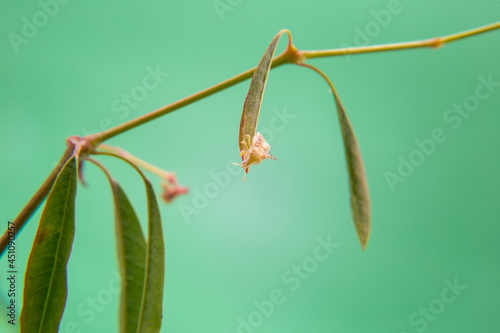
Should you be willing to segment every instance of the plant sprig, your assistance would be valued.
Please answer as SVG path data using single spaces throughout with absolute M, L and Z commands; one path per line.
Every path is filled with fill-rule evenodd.
M 305 62 L 309 59 L 426 47 L 438 48 L 447 43 L 500 28 L 500 22 L 489 25 L 450 35 L 410 42 L 328 50 L 304 51 L 297 49 L 292 42 L 292 36 L 288 30 L 281 30 L 274 38 L 257 66 L 218 84 L 144 115 L 102 132 L 82 137 L 72 136 L 66 140 L 66 148 L 59 162 L 13 222 L 19 232 L 41 203 L 48 197 L 27 267 L 24 295 L 25 299 L 21 320 L 21 332 L 40 332 L 57 330 L 65 307 L 67 293 L 66 272 L 74 235 L 74 206 L 77 189 L 77 177 L 84 161 L 92 162 L 103 171 L 110 182 L 115 204 L 115 227 L 118 246 L 117 253 L 122 278 L 138 285 L 122 288 L 120 308 L 120 332 L 158 332 L 161 326 L 164 277 L 164 245 L 161 218 L 153 187 L 140 169 L 146 169 L 159 176 L 164 182 L 164 200 L 169 201 L 176 195 L 186 193 L 186 189 L 178 185 L 175 176 L 134 156 L 119 148 L 107 146 L 103 142 L 118 135 L 232 86 L 252 77 L 248 94 L 243 107 L 238 143 L 243 161 L 241 165 L 246 173 L 251 165 L 258 164 L 265 159 L 275 159 L 269 151 L 270 146 L 256 129 L 266 82 L 271 69 L 286 64 L 295 64 L 315 71 L 326 81 L 333 93 L 345 149 L 351 196 L 351 208 L 355 226 L 363 251 L 368 241 L 371 227 L 368 187 L 359 147 L 347 114 L 331 81 L 321 70 Z M 147 240 L 143 235 L 136 215 L 124 192 L 102 164 L 89 155 L 110 155 L 131 165 L 143 179 L 146 189 L 148 213 L 148 225 Z M 288 33 L 288 45 L 280 55 L 273 57 L 279 40 L 282 33 Z M 0 256 L 4 254 L 8 241 L 8 230 L 0 239 Z
M 446 36 L 407 42 L 347 48 L 324 50 L 299 50 L 290 43 L 284 51 L 273 59 L 270 69 L 291 63 L 298 64 L 298 61 L 317 58 L 378 52 L 402 50 L 416 48 L 438 47 L 454 41 L 491 31 L 500 28 L 500 22 L 491 24 Z M 252 77 L 256 68 L 256 66 L 222 82 L 141 116 L 105 131 L 87 136 L 82 139 L 88 142 L 88 146 L 94 149 L 102 142 L 122 133 L 207 97 L 233 86 Z M 54 181 L 66 160 L 70 157 L 74 149 L 70 144 L 63 154 L 59 162 L 47 178 L 13 221 L 18 226 L 18 230 L 22 229 L 26 222 L 33 214 L 46 197 Z M 4 254 L 8 241 L 8 234 L 6 230 L 0 239 L 0 257 Z

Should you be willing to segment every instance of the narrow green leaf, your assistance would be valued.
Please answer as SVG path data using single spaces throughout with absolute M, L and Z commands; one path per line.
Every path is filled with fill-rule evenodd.
M 251 81 L 250 86 L 244 105 L 240 124 L 239 143 L 240 151 L 245 149 L 242 143 L 242 141 L 252 140 L 255 134 L 264 91 L 274 54 L 280 38 L 281 36 L 286 30 L 282 30 L 275 36 L 266 51 L 259 63 L 255 71 Z
M 137 217 L 127 197 L 119 185 L 113 179 L 106 169 L 98 162 L 90 158 L 87 159 L 102 169 L 110 181 L 115 203 L 116 234 L 118 247 L 118 258 L 122 279 L 125 283 L 121 296 L 120 307 L 120 332 L 135 332 L 140 333 L 159 332 L 161 327 L 163 299 L 163 287 L 165 276 L 165 249 L 160 212 L 153 187 L 147 178 L 137 166 L 125 157 L 109 152 L 94 152 L 95 155 L 106 155 L 116 157 L 131 165 L 143 179 L 146 190 L 148 213 L 148 239 L 146 244 Z
M 153 187 L 149 181 L 142 174 L 146 187 L 148 206 L 148 238 L 144 281 L 139 322 L 139 332 L 159 332 L 161 327 L 162 313 L 162 305 L 164 281 L 164 246 L 163 233 L 159 209 Z
M 122 275 L 125 279 L 125 287 L 122 291 L 120 307 L 120 332 L 158 332 L 161 326 L 164 277 L 164 245 L 160 214 L 153 188 L 148 180 L 144 178 L 146 186 L 148 203 L 148 241 L 146 245 L 138 220 L 132 207 L 121 187 L 114 181 L 113 188 L 116 205 L 117 234 L 119 247 L 118 254 Z
M 259 164 L 265 159 L 277 159 L 269 152 L 270 146 L 259 132 L 256 132 L 257 125 L 265 87 L 275 51 L 280 38 L 284 32 L 288 32 L 290 40 L 289 47 L 291 46 L 291 34 L 286 30 L 281 30 L 273 39 L 259 63 L 255 71 L 251 81 L 248 93 L 246 97 L 240 122 L 239 139 L 240 156 L 242 159 L 242 164 L 232 163 L 241 166 L 244 170 L 243 182 L 245 180 L 245 176 L 249 171 L 251 165 Z
M 33 333 L 57 332 L 64 309 L 67 296 L 67 276 L 66 267 L 70 254 L 74 237 L 74 206 L 76 194 L 76 184 L 77 174 L 76 159 L 73 155 L 66 163 L 57 177 L 47 200 L 29 259 L 25 278 L 24 297 L 24 305 L 20 319 L 22 332 Z
M 120 185 L 110 178 L 115 204 L 115 227 L 117 243 L 117 250 L 120 273 L 123 281 L 123 287 L 121 292 L 120 301 L 119 322 L 120 332 L 137 332 L 138 328 L 141 306 L 145 270 L 146 254 L 146 243 L 137 217 L 132 206 Z
M 331 81 L 322 71 L 315 67 L 301 62 L 299 65 L 313 70 L 317 73 L 322 76 L 329 86 L 333 94 L 335 100 L 337 112 L 341 129 L 344 145 L 349 176 L 351 200 L 351 209 L 357 234 L 363 250 L 364 250 L 369 240 L 371 224 L 370 219 L 370 203 L 368 187 L 363 164 L 359 147 L 353 130 L 344 108 L 338 95 Z
M 111 183 L 115 204 L 116 233 L 118 248 L 118 256 L 121 275 L 125 285 L 122 291 L 120 306 L 120 332 L 135 332 L 140 333 L 159 332 L 161 327 L 164 280 L 164 243 L 160 212 L 153 187 L 149 181 L 135 164 L 126 158 L 111 152 L 94 152 L 95 155 L 106 155 L 115 157 L 128 163 L 136 170 L 143 179 L 146 188 L 148 212 L 148 239 L 146 243 L 137 217 L 128 199 L 122 189 L 112 178 L 106 169 L 98 162 L 90 158 L 87 159 L 102 169 Z
M 351 199 L 351 209 L 358 237 L 364 251 L 369 239 L 371 223 L 370 220 L 370 203 L 368 187 L 360 150 L 353 130 L 344 108 L 335 91 L 334 93 L 337 109 L 344 145 L 346 157 L 349 176 Z

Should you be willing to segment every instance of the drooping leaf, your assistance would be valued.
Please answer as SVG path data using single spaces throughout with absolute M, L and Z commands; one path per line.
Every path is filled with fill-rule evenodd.
M 138 332 L 138 327 L 140 314 L 145 272 L 146 256 L 146 242 L 137 217 L 132 206 L 124 192 L 118 183 L 110 178 L 115 204 L 115 227 L 117 243 L 117 251 L 119 267 L 123 286 L 121 291 L 120 300 L 119 322 L 120 332 Z
M 239 138 L 239 142 L 240 154 L 243 161 L 241 166 L 247 173 L 251 165 L 258 164 L 265 159 L 276 159 L 269 152 L 270 147 L 260 133 L 256 133 L 257 124 L 265 88 L 273 57 L 281 35 L 288 30 L 281 30 L 273 39 L 259 63 L 255 71 L 250 84 L 249 90 L 244 103 L 242 115 L 240 123 Z
M 371 224 L 370 219 L 370 203 L 368 187 L 365 173 L 360 151 L 354 132 L 340 99 L 331 81 L 322 71 L 315 67 L 302 62 L 299 65 L 313 70 L 320 75 L 328 84 L 334 97 L 342 135 L 345 151 L 349 177 L 351 200 L 351 209 L 357 234 L 363 250 L 364 250 L 369 240 Z
M 344 108 L 335 91 L 334 93 L 338 116 L 342 134 L 346 157 L 349 176 L 350 191 L 351 197 L 351 209 L 357 234 L 363 250 L 364 250 L 369 240 L 371 224 L 370 217 L 370 203 L 368 187 L 360 150 L 353 130 Z
M 66 163 L 57 177 L 47 199 L 38 230 L 29 259 L 25 278 L 24 295 L 24 305 L 20 319 L 22 332 L 31 333 L 57 332 L 64 309 L 67 296 L 67 276 L 66 267 L 70 254 L 74 237 L 74 206 L 76 194 L 76 184 L 77 174 L 76 159 L 73 155 Z
M 146 187 L 148 214 L 148 239 L 145 243 L 137 217 L 129 201 L 120 186 L 114 181 L 106 170 L 96 161 L 91 160 L 103 169 L 111 183 L 115 204 L 115 210 L 116 232 L 118 248 L 118 254 L 120 269 L 125 285 L 122 291 L 120 306 L 120 332 L 135 332 L 139 333 L 159 332 L 161 327 L 164 278 L 164 243 L 160 212 L 152 185 L 136 165 L 124 157 L 110 152 L 95 152 L 95 154 L 108 155 L 118 158 L 130 164 L 142 177 Z
M 153 187 L 149 181 L 143 176 L 146 187 L 148 206 L 148 238 L 144 282 L 139 321 L 139 332 L 149 333 L 150 332 L 159 332 L 161 327 L 162 313 L 162 307 L 164 280 L 164 246 L 163 233 L 159 209 Z
M 158 332 L 161 328 L 164 275 L 164 245 L 160 214 L 153 188 L 148 180 L 144 178 L 146 188 L 148 204 L 148 243 L 145 243 L 139 223 L 131 205 L 118 183 L 113 184 L 116 205 L 117 234 L 119 246 L 118 253 L 122 275 L 125 279 L 125 286 L 122 290 L 120 313 L 121 332 Z
M 267 79 L 270 69 L 272 60 L 278 43 L 281 36 L 284 31 L 280 31 L 273 39 L 259 63 L 252 78 L 247 96 L 244 105 L 240 125 L 240 134 L 239 136 L 240 150 L 242 150 L 241 141 L 245 140 L 245 135 L 249 135 L 250 139 L 254 137 L 255 134 L 263 96 Z

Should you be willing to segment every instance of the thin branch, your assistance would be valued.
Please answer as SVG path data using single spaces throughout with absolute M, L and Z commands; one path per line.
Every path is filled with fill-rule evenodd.
M 114 157 L 119 159 L 125 162 L 134 168 L 139 174 L 143 179 L 145 182 L 148 181 L 146 177 L 140 168 L 133 162 L 127 158 L 113 152 L 103 152 L 97 151 L 92 154 L 94 155 L 105 155 Z
M 352 55 L 356 54 L 386 51 L 401 50 L 414 48 L 429 47 L 437 48 L 447 43 L 500 28 L 500 22 L 499 22 L 481 27 L 450 35 L 415 41 L 380 45 L 376 45 L 338 49 L 311 51 L 298 51 L 304 60 L 316 58 L 337 56 L 342 55 Z
M 109 172 L 106 168 L 105 166 L 98 161 L 92 158 L 87 156 L 86 158 L 85 156 L 85 160 L 90 162 L 97 166 L 98 168 L 102 170 L 105 175 L 108 179 L 112 188 L 114 185 L 114 180 Z
M 251 78 L 255 70 L 255 67 L 220 83 L 165 106 L 139 117 L 102 132 L 88 136 L 87 139 L 92 146 L 95 146 L 99 143 L 109 139 L 117 135 L 150 121 L 202 99 L 220 91 L 224 90 L 236 84 Z M 277 67 L 290 62 L 290 54 L 286 51 L 273 59 L 272 67 Z
M 109 152 L 122 156 L 138 166 L 139 166 L 158 176 L 163 179 L 167 180 L 172 177 L 172 173 L 164 170 L 141 159 L 120 148 L 111 146 L 104 144 L 100 144 L 99 149 L 104 151 Z
M 299 64 L 305 60 L 314 58 L 327 57 L 342 55 L 406 49 L 424 47 L 438 47 L 443 44 L 496 29 L 500 27 L 500 22 L 462 32 L 442 37 L 410 42 L 399 43 L 361 47 L 313 51 L 301 51 L 295 48 L 292 44 L 291 34 L 287 31 L 289 38 L 289 42 L 285 51 L 272 60 L 271 69 L 287 63 L 292 63 Z M 252 77 L 256 67 L 255 67 L 244 72 L 218 84 L 146 114 L 100 133 L 93 134 L 86 137 L 90 145 L 95 147 L 100 143 L 106 140 L 143 124 L 216 93 Z

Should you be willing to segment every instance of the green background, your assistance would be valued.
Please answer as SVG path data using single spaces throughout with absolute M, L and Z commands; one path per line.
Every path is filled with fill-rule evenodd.
M 228 164 L 239 161 L 237 141 L 240 116 L 249 81 L 241 84 L 108 141 L 154 164 L 176 172 L 179 182 L 191 188 L 191 193 L 161 207 L 166 247 L 166 273 L 162 332 L 238 332 L 238 318 L 258 317 L 254 303 L 269 299 L 272 291 L 279 288 L 286 299 L 256 327 L 239 332 L 499 332 L 498 310 L 499 290 L 500 178 L 498 168 L 500 86 L 454 129 L 443 118 L 448 109 L 474 95 L 480 76 L 500 82 L 500 30 L 444 46 L 438 50 L 425 49 L 311 60 L 333 80 L 355 129 L 363 155 L 372 201 L 372 235 L 366 251 L 362 253 L 352 224 L 345 161 L 333 100 L 325 83 L 312 71 L 289 65 L 271 71 L 262 108 L 259 129 L 272 126 L 277 112 L 294 115 L 267 139 L 279 161 L 266 161 L 252 169 L 242 184 L 242 170 L 229 176 Z M 102 122 L 121 123 L 217 83 L 256 65 L 274 35 L 282 28 L 289 28 L 299 49 L 325 49 L 355 44 L 356 29 L 371 29 L 370 45 L 426 38 L 462 31 L 499 20 L 499 1 L 400 1 L 400 13 L 392 15 L 389 24 L 379 25 L 371 12 L 386 9 L 391 1 L 221 1 L 231 9 L 219 15 L 212 1 L 69 1 L 15 52 L 8 33 L 21 35 L 24 22 L 43 9 L 35 1 L 0 1 L 0 137 L 2 149 L 0 168 L 0 214 L 1 230 L 14 218 L 62 154 L 66 136 L 95 132 Z M 90 164 L 84 170 L 89 186 L 77 189 L 76 234 L 68 269 L 69 295 L 59 332 L 114 332 L 117 328 L 118 295 L 114 294 L 116 264 L 111 193 L 103 174 Z M 418 150 L 415 140 L 425 140 L 439 127 L 447 137 L 403 182 L 390 187 L 385 172 L 397 173 L 400 155 L 407 159 Z M 145 193 L 139 177 L 126 165 L 102 156 L 101 160 L 123 185 L 144 223 L 145 219 Z M 114 101 L 141 85 L 150 67 L 169 74 L 125 115 L 112 108 Z M 39 210 L 17 240 L 18 292 L 22 289 L 25 268 L 40 216 Z M 318 237 L 340 245 L 325 261 L 310 269 Z M 304 262 L 311 272 L 294 291 L 284 278 L 292 267 Z M 467 288 L 449 304 L 440 301 L 442 294 L 451 297 L 444 280 L 455 281 Z M 0 301 L 7 302 L 5 273 L 7 269 L 6 257 L 0 261 Z M 411 323 L 410 316 L 431 305 L 439 314 L 428 320 L 417 314 Z M 8 326 L 3 311 L 0 332 L 17 332 Z M 219 174 L 226 183 L 216 187 L 210 173 Z M 213 193 L 203 207 L 196 193 Z M 198 210 L 187 219 L 181 210 L 188 207 Z M 152 182 L 160 189 L 158 179 L 151 175 Z

